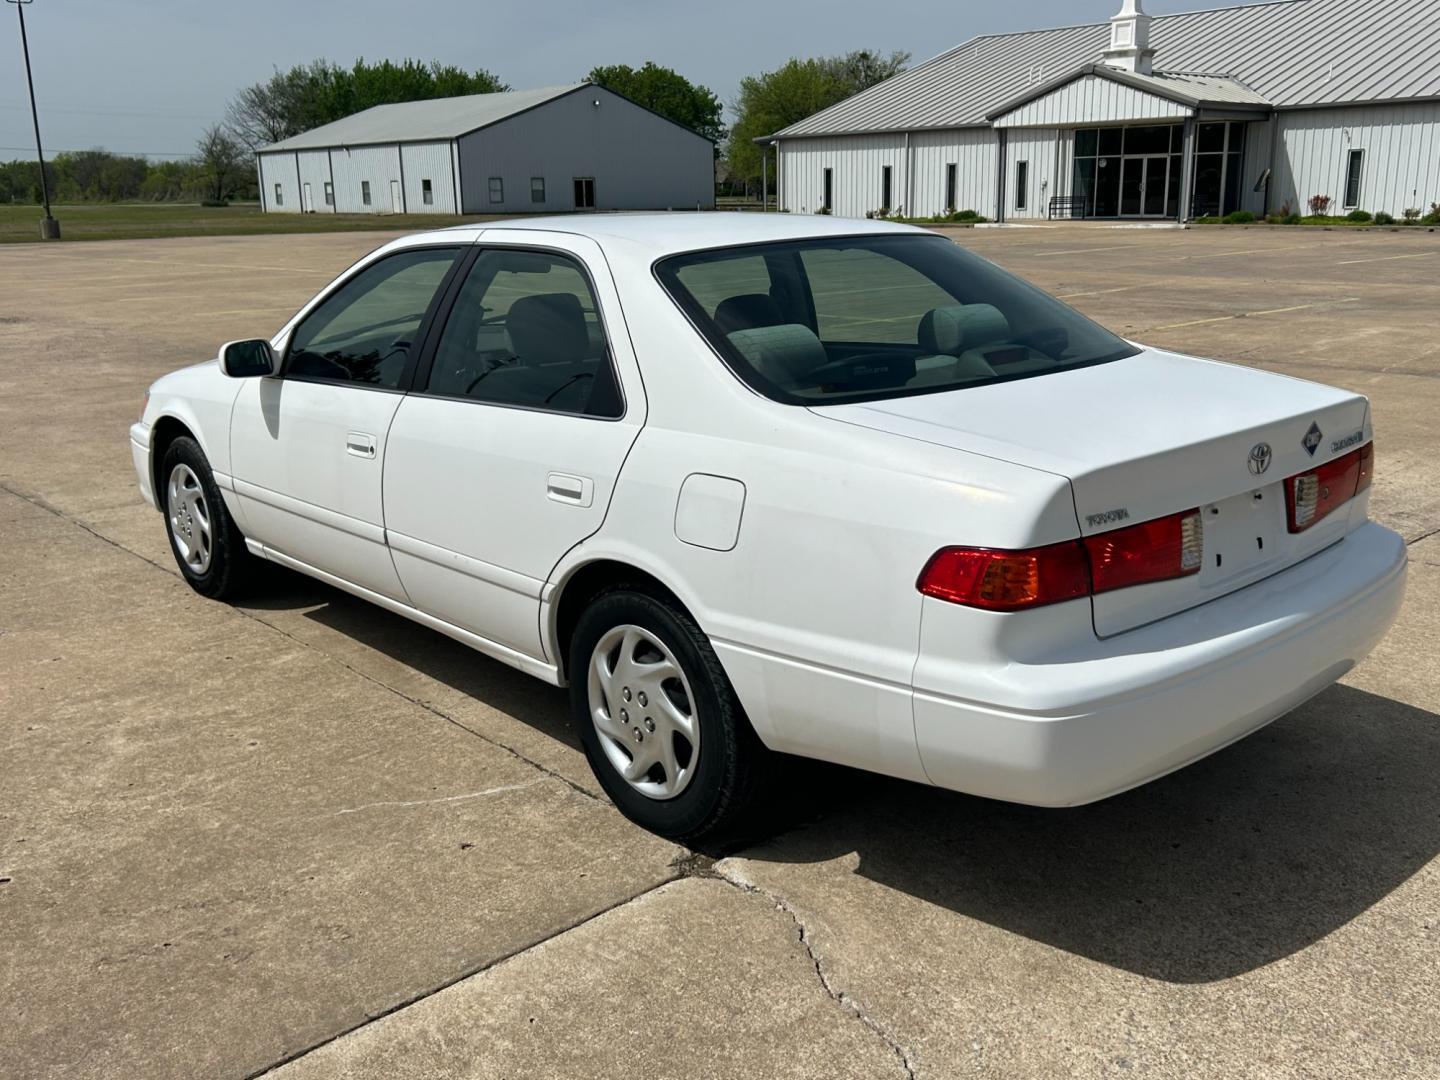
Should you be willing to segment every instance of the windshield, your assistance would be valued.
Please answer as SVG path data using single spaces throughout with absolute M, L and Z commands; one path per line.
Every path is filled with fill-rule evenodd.
M 940 236 L 930 235 L 874 235 L 784 242 L 693 252 L 663 260 L 656 265 L 657 278 L 738 376 L 771 399 L 794 404 L 836 403 L 943 391 L 1044 374 L 1135 355 L 1137 349 L 1047 294 Z

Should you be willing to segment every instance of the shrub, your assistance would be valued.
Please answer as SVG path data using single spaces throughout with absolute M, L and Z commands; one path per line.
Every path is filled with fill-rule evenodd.
M 1332 200 L 1329 195 L 1312 195 L 1307 202 L 1312 216 L 1324 216 L 1328 210 Z
M 229 199 L 204 198 L 201 202 L 201 206 L 207 208 L 221 208 L 229 206 Z
M 1394 224 L 1395 220 L 1394 216 L 1381 210 L 1374 215 L 1374 222 L 1378 225 L 1389 225 Z
M 1414 224 L 1422 217 L 1422 209 L 1418 207 L 1409 207 L 1402 210 L 1402 216 L 1406 224 Z
M 1218 224 L 1222 223 L 1222 218 L 1211 215 L 1205 215 L 1193 219 L 1193 223 L 1198 224 Z
M 1254 222 L 1256 218 L 1255 214 L 1246 210 L 1237 210 L 1224 215 L 1223 222 L 1227 224 L 1245 224 Z
M 1373 215 L 1363 210 L 1357 209 L 1349 212 L 1346 216 L 1346 220 L 1353 223 L 1369 223 L 1374 220 Z
M 1285 219 L 1283 223 L 1287 225 L 1299 225 L 1303 220 L 1301 215 L 1297 213 L 1290 213 Z

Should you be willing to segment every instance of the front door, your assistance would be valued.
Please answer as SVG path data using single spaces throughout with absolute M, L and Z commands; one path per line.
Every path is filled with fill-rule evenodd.
M 404 593 L 385 544 L 381 486 L 386 436 L 401 400 L 419 330 L 460 247 L 452 246 L 405 249 L 366 264 L 316 305 L 291 332 L 280 376 L 245 380 L 231 415 L 232 470 L 247 535 L 283 557 L 402 602 Z
M 1122 165 L 1120 199 L 1120 216 L 1149 217 L 1162 217 L 1167 215 L 1169 157 L 1165 155 L 1123 158 Z
M 403 202 L 400 181 L 391 179 L 390 184 L 391 194 L 392 212 L 398 214 L 403 212 Z
M 482 249 L 459 288 L 439 336 L 432 334 L 412 391 L 401 403 L 390 430 L 384 473 L 385 521 L 396 568 L 413 606 L 495 643 L 497 654 L 544 659 L 539 622 L 542 589 L 563 555 L 601 527 L 621 465 L 644 420 L 644 398 L 613 283 L 598 246 L 585 238 L 506 232 L 506 245 Z M 529 241 L 546 250 L 515 248 Z
M 1167 197 L 1169 189 L 1168 176 L 1170 161 L 1169 156 L 1152 156 L 1145 159 L 1146 167 L 1143 191 L 1143 215 L 1149 217 L 1161 217 L 1168 216 L 1167 205 Z
M 574 203 L 576 209 L 589 209 L 595 207 L 594 186 L 594 178 L 574 178 Z
M 303 183 L 302 194 L 302 208 L 305 213 L 313 213 L 314 209 L 312 192 L 310 182 Z

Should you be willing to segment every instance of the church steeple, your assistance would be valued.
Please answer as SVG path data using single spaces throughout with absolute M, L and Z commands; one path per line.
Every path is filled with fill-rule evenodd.
M 1151 73 L 1154 50 L 1149 47 L 1149 25 L 1152 17 L 1143 12 L 1141 0 L 1122 0 L 1121 11 L 1110 19 L 1111 29 L 1111 44 L 1103 51 L 1103 62 L 1114 67 L 1147 75 Z

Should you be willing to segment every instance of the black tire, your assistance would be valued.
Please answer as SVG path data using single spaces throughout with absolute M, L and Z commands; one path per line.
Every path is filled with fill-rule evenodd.
M 249 580 L 255 560 L 246 547 L 244 538 L 229 513 L 204 453 L 193 437 L 181 436 L 172 441 L 163 456 L 156 495 L 161 506 L 168 539 L 179 570 L 189 585 L 198 593 L 211 599 L 228 600 L 240 595 Z M 202 572 L 187 560 L 172 527 L 173 508 L 170 504 L 171 479 L 181 465 L 188 469 L 198 481 L 209 516 L 209 560 Z
M 625 817 L 655 834 L 688 845 L 726 845 L 767 831 L 757 821 L 778 766 L 777 755 L 767 749 L 755 734 L 710 643 L 693 619 L 671 600 L 634 587 L 618 586 L 598 595 L 581 615 L 571 641 L 569 664 L 571 707 L 578 734 L 596 779 Z M 610 629 L 626 625 L 638 626 L 659 638 L 679 663 L 689 685 L 698 722 L 698 764 L 687 786 L 672 798 L 656 799 L 634 789 L 605 755 L 590 709 L 590 666 L 595 648 Z

